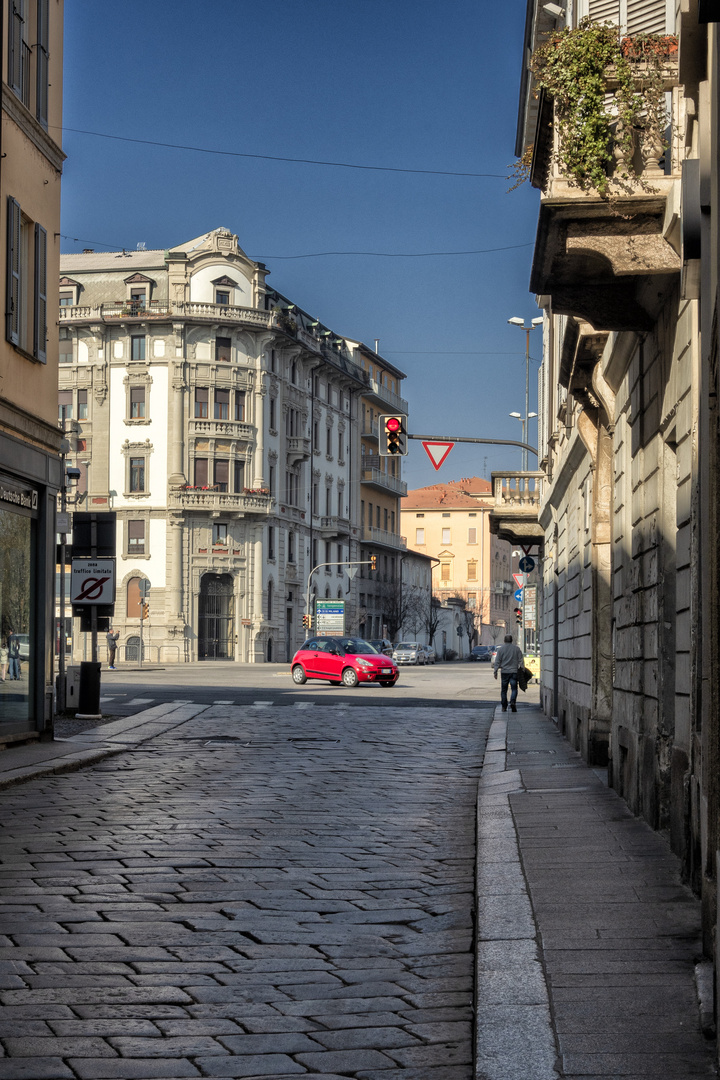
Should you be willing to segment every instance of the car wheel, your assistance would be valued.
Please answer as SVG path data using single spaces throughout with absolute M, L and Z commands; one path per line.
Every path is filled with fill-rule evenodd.
M 359 679 L 356 671 L 353 668 L 349 667 L 342 672 L 342 682 L 344 686 L 351 688 L 357 687 Z
M 396 685 L 396 681 L 382 681 L 381 680 L 380 685 L 385 688 L 390 688 Z
M 304 670 L 300 664 L 296 664 L 292 670 L 292 677 L 294 682 L 299 685 L 305 684 L 307 680 Z

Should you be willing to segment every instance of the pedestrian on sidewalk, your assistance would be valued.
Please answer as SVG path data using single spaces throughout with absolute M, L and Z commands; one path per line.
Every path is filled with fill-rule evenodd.
M 117 646 L 117 642 L 119 638 L 119 632 L 113 632 L 113 627 L 110 625 L 106 638 L 108 650 L 109 666 L 110 670 L 115 670 L 115 659 Z
M 9 656 L 6 639 L 7 638 L 3 637 L 0 640 L 0 682 L 5 682 L 7 672 Z
M 9 680 L 15 681 L 20 679 L 20 665 L 19 640 L 11 627 L 7 635 L 7 645 L 9 660 Z
M 509 685 L 511 690 L 510 707 L 512 712 L 517 712 L 516 703 L 518 692 L 518 670 L 523 664 L 523 654 L 519 647 L 513 643 L 512 635 L 506 634 L 504 638 L 504 643 L 497 651 L 494 663 L 494 676 L 496 680 L 499 668 L 501 672 L 501 703 L 503 712 L 507 711 L 508 703 L 507 693 Z

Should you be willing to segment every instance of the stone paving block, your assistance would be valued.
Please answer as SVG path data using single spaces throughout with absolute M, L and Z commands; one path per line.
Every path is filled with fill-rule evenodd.
M 203 1075 L 193 1063 L 180 1059 L 173 1059 L 166 1061 L 151 1059 L 146 1060 L 117 1058 L 112 1060 L 106 1059 L 69 1059 L 69 1063 L 79 1080 L 183 1080 Z
M 74 1074 L 66 1064 L 59 1058 L 36 1059 L 4 1058 L 0 1060 L 0 1080 L 73 1080 Z
M 329 1072 L 354 1073 L 361 1069 L 391 1068 L 395 1063 L 393 1059 L 396 1055 L 389 1057 L 379 1051 L 365 1048 L 336 1051 L 328 1051 L 297 1054 L 297 1061 L 315 1072 L 322 1071 Z
M 250 1057 L 245 1056 L 222 1059 L 213 1058 L 196 1060 L 206 1077 L 237 1078 L 262 1077 L 260 1076 L 278 1077 L 281 1073 L 290 1076 L 307 1074 L 307 1069 L 286 1056 L 279 1054 L 263 1054 Z
M 158 1026 L 149 1020 L 117 1018 L 113 1019 L 89 1019 L 53 1020 L 48 1022 L 48 1027 L 54 1035 L 66 1037 L 70 1036 L 79 1037 L 99 1036 L 103 1038 L 110 1036 L 130 1036 L 161 1037 L 162 1030 L 159 1025 L 167 1021 L 159 1021 Z M 183 1023 L 187 1025 L 188 1021 L 184 1019 Z M 3 1030 L 0 1026 L 0 1036 Z M 18 1032 L 18 1036 L 24 1033 Z
M 252 1056 L 268 1053 L 284 1053 L 290 1055 L 302 1051 L 316 1051 L 322 1048 L 318 1043 L 301 1032 L 276 1032 L 268 1034 L 254 1034 L 220 1035 L 218 1041 L 235 1056 Z
M 316 1043 L 329 1050 L 347 1050 L 357 1048 L 367 1048 L 379 1050 L 418 1045 L 421 1040 L 401 1028 L 397 1027 L 349 1027 L 338 1029 L 334 1031 L 316 1031 L 312 1033 L 312 1038 Z
M 10 1037 L 3 1040 L 9 1057 L 36 1058 L 55 1057 L 59 1058 L 78 1057 L 116 1057 L 116 1053 L 102 1038 L 92 1037 Z
M 181 1058 L 215 1054 L 222 1055 L 228 1053 L 216 1040 L 208 1036 L 195 1035 L 188 1037 L 144 1038 L 140 1037 L 112 1037 L 108 1040 L 110 1044 L 122 1057 L 145 1058 Z

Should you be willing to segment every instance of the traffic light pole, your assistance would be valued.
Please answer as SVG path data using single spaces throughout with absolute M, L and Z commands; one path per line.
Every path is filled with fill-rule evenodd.
M 505 445 L 519 447 L 526 451 L 529 451 L 537 457 L 538 453 L 536 448 L 523 441 L 480 438 L 467 437 L 408 434 L 407 439 L 434 442 L 468 443 L 483 444 Z
M 310 572 L 307 583 L 305 613 L 307 617 L 311 615 L 310 608 L 310 590 L 312 578 L 316 571 L 325 566 L 352 566 L 369 565 L 374 568 L 375 562 L 375 557 L 368 560 L 356 561 L 344 561 L 324 562 L 314 567 Z

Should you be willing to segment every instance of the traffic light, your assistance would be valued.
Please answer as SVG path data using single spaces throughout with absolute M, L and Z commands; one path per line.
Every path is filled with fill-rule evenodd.
M 372 554 L 370 558 L 370 570 L 374 572 L 377 568 L 377 555 Z
M 516 623 L 522 624 L 523 618 L 522 608 L 518 607 L 513 610 L 515 611 Z
M 312 628 L 312 614 L 304 614 L 302 618 L 302 624 L 304 629 L 311 630 Z
M 380 442 L 379 452 L 381 456 L 402 456 L 407 455 L 407 416 L 403 414 L 394 414 L 379 416 Z
M 142 602 L 141 609 L 141 619 L 145 620 L 149 618 L 149 602 Z

